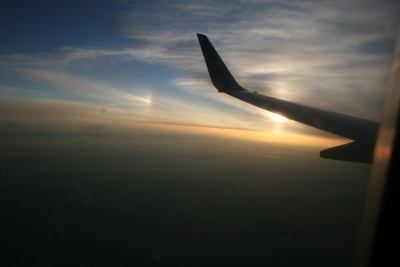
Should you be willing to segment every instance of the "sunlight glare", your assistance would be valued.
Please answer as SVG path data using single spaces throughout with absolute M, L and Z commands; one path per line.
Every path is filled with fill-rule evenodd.
M 270 113 L 271 118 L 275 121 L 278 122 L 283 122 L 287 120 L 287 118 L 280 115 L 274 113 Z

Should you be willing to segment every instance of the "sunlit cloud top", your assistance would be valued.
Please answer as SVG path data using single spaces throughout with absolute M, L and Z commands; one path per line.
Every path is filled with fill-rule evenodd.
M 247 89 L 311 106 L 371 119 L 378 120 L 391 60 L 396 22 L 400 4 L 396 1 L 304 1 L 121 1 L 70 1 L 60 4 L 45 1 L 39 5 L 28 2 L 24 5 L 10 3 L 1 13 L 4 26 L 0 32 L 3 40 L 0 45 L 0 98 L 63 100 L 122 109 L 132 115 L 130 120 L 160 123 L 251 129 L 274 132 L 279 123 L 280 132 L 308 132 L 316 135 L 321 133 L 290 121 L 279 120 L 270 113 L 216 92 L 210 81 L 196 36 L 197 32 L 207 34 L 238 82 Z

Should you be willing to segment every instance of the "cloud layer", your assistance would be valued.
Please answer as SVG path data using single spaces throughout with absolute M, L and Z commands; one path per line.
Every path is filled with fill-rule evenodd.
M 53 98 L 94 103 L 99 105 L 125 108 L 130 112 L 138 115 L 135 119 L 157 122 L 243 128 L 270 131 L 276 131 L 277 123 L 273 123 L 267 112 L 250 106 L 233 99 L 216 93 L 209 79 L 195 32 L 207 34 L 233 74 L 243 87 L 273 96 L 307 105 L 366 118 L 378 120 L 387 81 L 387 76 L 391 61 L 391 51 L 394 42 L 395 22 L 399 4 L 395 1 L 286 1 L 195 1 L 191 2 L 183 1 L 119 1 L 128 7 L 115 18 L 120 22 L 119 34 L 131 40 L 131 45 L 118 48 L 102 47 L 57 47 L 47 53 L 33 54 L 13 54 L 0 56 L 0 73 L 3 77 L 1 95 L 11 97 L 10 88 L 16 88 L 16 92 L 32 89 L 46 91 L 46 97 L 54 93 Z M 280 130 L 307 131 L 304 127 L 286 121 Z

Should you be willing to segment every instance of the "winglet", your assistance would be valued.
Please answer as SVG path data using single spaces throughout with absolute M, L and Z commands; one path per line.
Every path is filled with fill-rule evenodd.
M 209 40 L 207 36 L 198 33 L 197 35 L 203 54 L 207 67 L 213 85 L 217 88 L 219 92 L 224 92 L 226 93 L 246 90 L 240 86 L 235 80 L 213 46 Z

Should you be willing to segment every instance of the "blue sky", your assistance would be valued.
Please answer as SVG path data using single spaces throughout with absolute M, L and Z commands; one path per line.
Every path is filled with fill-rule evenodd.
M 12 99 L 27 101 L 77 104 L 114 111 L 114 120 L 245 129 L 262 131 L 321 135 L 320 131 L 290 121 L 278 122 L 267 112 L 222 94 L 218 94 L 211 84 L 196 36 L 197 32 L 206 33 L 237 80 L 244 88 L 291 101 L 346 114 L 378 120 L 386 86 L 390 66 L 399 5 L 396 1 L 250 1 L 87 1 L 60 1 L 3 1 L 0 10 L 0 99 L 6 101 Z

